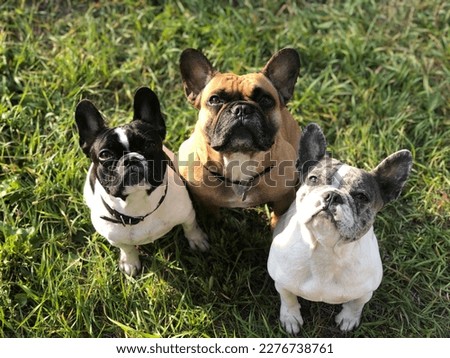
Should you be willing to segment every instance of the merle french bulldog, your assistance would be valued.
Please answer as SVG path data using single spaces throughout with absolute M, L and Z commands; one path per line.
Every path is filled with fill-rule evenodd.
M 399 196 L 411 170 L 412 156 L 408 150 L 401 150 L 387 157 L 373 170 L 369 172 L 347 165 L 326 155 L 326 143 L 325 138 L 319 126 L 311 123 L 305 129 L 301 138 L 297 168 L 300 174 L 301 184 L 294 201 L 287 212 L 281 217 L 275 230 L 268 261 L 268 269 L 281 298 L 280 321 L 288 333 L 297 334 L 303 321 L 297 296 L 313 301 L 320 301 L 332 304 L 343 304 L 343 309 L 336 317 L 336 322 L 342 331 L 349 331 L 359 325 L 362 310 L 380 284 L 382 277 L 382 265 L 373 225 L 376 215 L 385 205 Z
M 114 246 L 120 248 L 120 269 L 129 275 L 136 275 L 141 266 L 136 246 L 152 242 L 166 234 L 177 224 L 181 224 L 191 247 L 204 251 L 209 248 L 207 237 L 197 224 L 196 217 L 188 192 L 173 164 L 174 156 L 163 144 L 166 133 L 166 128 L 157 96 L 150 88 L 143 87 L 138 89 L 134 97 L 134 116 L 131 123 L 113 128 L 108 128 L 101 114 L 90 100 L 82 100 L 76 107 L 75 117 L 80 137 L 80 145 L 84 153 L 90 158 L 91 162 L 84 188 L 84 198 L 91 211 L 91 220 L 97 232 L 103 236 Z

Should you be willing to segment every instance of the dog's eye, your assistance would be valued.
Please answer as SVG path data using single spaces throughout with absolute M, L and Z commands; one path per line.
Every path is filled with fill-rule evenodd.
M 264 96 L 260 98 L 258 102 L 261 107 L 267 109 L 272 108 L 274 104 L 274 100 L 270 97 L 268 96 Z
M 310 184 L 314 184 L 318 182 L 318 180 L 317 176 L 312 175 L 308 177 L 308 181 Z
M 208 102 L 210 105 L 215 106 L 222 105 L 224 102 L 225 101 L 218 96 L 219 95 L 213 95 L 209 98 Z
M 361 202 L 366 203 L 370 201 L 369 197 L 365 194 L 360 192 L 361 193 L 357 193 L 352 196 L 357 200 Z
M 104 149 L 100 151 L 99 156 L 99 160 L 102 162 L 113 159 L 114 155 L 111 151 L 107 149 Z

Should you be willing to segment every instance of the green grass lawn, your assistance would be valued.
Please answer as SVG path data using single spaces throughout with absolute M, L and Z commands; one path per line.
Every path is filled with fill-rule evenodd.
M 175 151 L 190 134 L 197 114 L 184 97 L 178 65 L 181 50 L 190 47 L 201 49 L 218 69 L 244 73 L 262 68 L 273 52 L 287 46 L 299 50 L 303 66 L 289 108 L 301 127 L 313 121 L 322 125 L 334 157 L 369 170 L 391 153 L 405 147 L 413 152 L 414 168 L 400 199 L 384 209 L 377 219 L 375 228 L 383 260 L 384 278 L 373 298 L 364 309 L 360 328 L 343 336 L 335 326 L 334 317 L 341 307 L 302 301 L 304 322 L 301 337 L 447 337 L 450 331 L 449 255 L 450 251 L 450 122 L 449 97 L 450 89 L 449 2 L 444 0 L 380 1 L 276 1 L 247 2 L 223 1 L 221 7 L 204 0 L 162 2 L 121 0 L 90 2 L 39 0 L 31 1 L 3 1 L 0 10 L 0 337 L 285 337 L 278 321 L 279 299 L 265 266 L 271 239 L 266 208 L 223 210 L 223 220 L 216 227 L 206 227 L 207 218 L 199 218 L 210 239 L 211 249 L 208 253 L 192 252 L 179 227 L 156 243 L 142 247 L 143 272 L 132 280 L 118 270 L 118 252 L 93 230 L 82 196 L 82 188 L 89 162 L 80 151 L 73 112 L 79 99 L 88 98 L 95 102 L 112 125 L 130 122 L 133 92 L 142 85 L 150 86 L 160 97 L 168 128 L 166 145 Z

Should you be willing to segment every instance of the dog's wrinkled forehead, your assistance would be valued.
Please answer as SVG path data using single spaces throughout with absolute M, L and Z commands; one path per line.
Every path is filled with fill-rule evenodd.
M 259 73 L 252 73 L 240 76 L 232 73 L 223 73 L 215 76 L 208 84 L 205 88 L 204 92 L 207 97 L 212 94 L 216 94 L 221 95 L 230 102 L 232 101 L 245 100 L 254 100 L 264 95 L 268 95 L 275 98 L 278 97 L 276 89 L 266 77 Z

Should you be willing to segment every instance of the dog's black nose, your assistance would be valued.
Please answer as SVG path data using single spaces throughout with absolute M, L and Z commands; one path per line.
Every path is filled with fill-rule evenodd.
M 254 113 L 254 107 L 247 104 L 238 104 L 234 106 L 231 111 L 233 115 L 238 117 L 242 116 L 246 116 L 251 114 Z
M 142 166 L 142 160 L 145 158 L 141 155 L 136 153 L 132 153 L 125 155 L 123 158 L 123 165 L 127 167 L 130 166 L 134 165 L 135 166 Z
M 124 166 L 130 166 L 134 165 L 135 166 L 139 166 L 141 165 L 141 161 L 138 160 L 133 158 L 128 158 L 130 159 L 125 159 L 124 162 Z
M 334 204 L 342 204 L 344 203 L 343 199 L 341 195 L 335 192 L 328 192 L 330 193 L 326 193 L 324 198 L 326 203 L 327 203 L 327 206 Z

